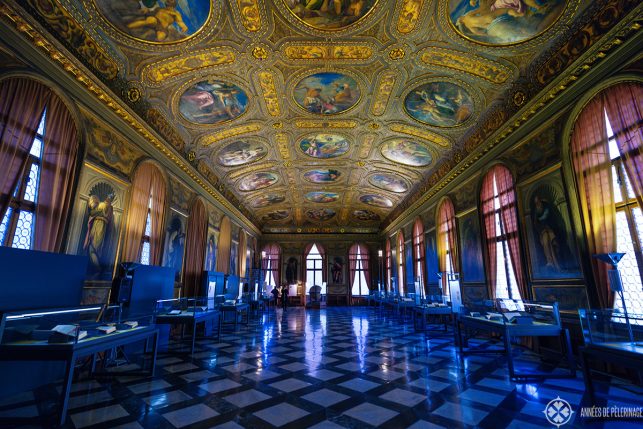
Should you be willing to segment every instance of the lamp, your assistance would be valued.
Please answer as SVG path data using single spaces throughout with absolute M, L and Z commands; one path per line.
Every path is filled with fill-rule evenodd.
M 608 252 L 610 253 L 596 254 L 593 257 L 611 266 L 612 270 L 608 270 L 608 277 L 611 290 L 620 296 L 626 323 L 628 330 L 629 338 L 631 343 L 634 344 L 634 340 L 632 328 L 630 323 L 623 291 L 622 279 L 619 271 L 617 265 L 625 255 L 625 253 L 615 252 Z

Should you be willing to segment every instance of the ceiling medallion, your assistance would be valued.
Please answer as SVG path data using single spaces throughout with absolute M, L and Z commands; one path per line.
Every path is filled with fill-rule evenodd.
M 388 53 L 390 59 L 395 61 L 403 59 L 405 57 L 405 53 L 404 49 L 400 48 L 396 48 L 389 51 L 389 55 Z
M 404 102 L 404 108 L 407 114 L 417 121 L 430 125 L 438 127 L 452 127 L 460 125 L 468 120 L 472 115 L 474 108 L 473 100 L 469 92 L 460 86 L 449 82 L 439 81 L 422 84 L 410 91 L 406 96 Z
M 515 105 L 519 107 L 523 105 L 525 102 L 527 97 L 525 93 L 521 91 L 518 91 L 514 93 L 513 97 L 513 101 Z
M 188 161 L 192 162 L 196 159 L 196 155 L 195 151 L 190 151 L 189 153 L 188 151 L 187 157 Z
M 240 180 L 238 188 L 241 191 L 245 192 L 252 191 L 264 188 L 271 186 L 277 182 L 279 178 L 276 174 L 269 172 L 260 172 L 256 173 L 253 173 L 247 176 Z
M 299 146 L 303 153 L 311 157 L 316 158 L 324 159 L 337 157 L 347 153 L 350 147 L 347 138 L 341 135 L 326 133 L 311 134 L 300 141 Z
M 262 144 L 258 142 L 236 141 L 227 145 L 217 154 L 216 159 L 219 164 L 228 167 L 238 166 L 250 163 L 258 160 L 267 155 L 267 148 Z
M 261 60 L 263 60 L 267 59 L 268 55 L 268 51 L 264 47 L 260 46 L 255 46 L 252 50 L 252 54 L 254 58 Z
M 389 199 L 381 195 L 375 194 L 368 194 L 360 196 L 359 201 L 365 204 L 383 208 L 389 208 L 393 206 L 393 202 Z
M 261 208 L 276 204 L 281 203 L 285 201 L 285 196 L 278 194 L 265 194 L 253 199 L 250 203 L 251 207 L 256 208 Z
M 310 182 L 315 183 L 331 183 L 335 182 L 339 179 L 342 174 L 341 172 L 335 169 L 314 169 L 316 170 L 311 170 L 304 173 L 304 178 Z
M 293 97 L 296 103 L 302 108 L 311 113 L 322 115 L 329 115 L 338 114 L 352 109 L 359 101 L 361 97 L 361 91 L 357 82 L 352 77 L 342 73 L 334 72 L 320 72 L 305 77 L 298 82 L 293 91 Z
M 304 3 L 297 0 L 283 0 L 289 12 L 306 25 L 317 30 L 328 31 L 335 31 L 344 29 L 361 20 L 369 14 L 375 7 L 377 0 L 352 0 L 348 2 L 337 0 L 308 0 Z
M 276 122 L 272 124 L 272 127 L 275 129 L 279 129 L 283 128 L 283 123 L 279 122 Z
M 309 192 L 304 195 L 304 197 L 307 201 L 315 203 L 330 203 L 335 202 L 339 200 L 339 194 L 334 192 L 315 191 L 313 192 Z
M 127 89 L 127 98 L 130 102 L 134 103 L 140 100 L 140 99 L 142 95 L 140 89 L 135 87 L 134 87 Z
M 261 218 L 262 221 L 278 221 L 283 220 L 289 217 L 291 211 L 287 210 L 277 210 L 264 214 Z
M 420 167 L 427 166 L 432 163 L 433 159 L 428 149 L 424 146 L 418 143 L 405 139 L 393 139 L 382 145 L 381 152 L 384 157 L 394 162 L 404 165 L 415 167 Z
M 96 7 L 110 25 L 122 33 L 136 40 L 149 43 L 158 44 L 174 43 L 184 41 L 196 35 L 206 24 L 210 20 L 212 13 L 212 5 L 210 0 L 197 0 L 188 2 L 184 1 L 167 0 L 161 5 L 157 1 L 143 0 L 138 2 L 130 0 L 94 0 Z
M 478 43 L 497 46 L 517 44 L 538 36 L 554 25 L 563 14 L 567 2 L 563 0 L 551 0 L 540 3 L 532 0 L 524 1 L 508 1 L 496 2 L 490 6 L 488 2 L 473 2 L 469 0 L 449 0 L 447 9 L 448 21 L 457 33 L 463 37 Z
M 380 220 L 380 216 L 376 213 L 372 211 L 364 209 L 360 210 L 357 210 L 353 211 L 353 215 L 357 220 L 364 221 L 378 221 Z
M 314 209 L 310 209 L 305 212 L 306 216 L 310 219 L 316 221 L 326 221 L 332 218 L 336 215 L 336 211 L 332 209 L 324 208 L 318 208 Z
M 233 120 L 242 115 L 246 110 L 248 103 L 248 98 L 245 92 L 235 84 L 221 80 L 215 79 L 209 79 L 192 84 L 188 89 L 184 91 L 179 100 L 179 110 L 182 116 L 191 123 L 213 125 Z
M 371 185 L 384 190 L 397 193 L 403 193 L 407 192 L 410 188 L 407 181 L 396 175 L 385 173 L 377 173 L 369 176 L 368 181 Z

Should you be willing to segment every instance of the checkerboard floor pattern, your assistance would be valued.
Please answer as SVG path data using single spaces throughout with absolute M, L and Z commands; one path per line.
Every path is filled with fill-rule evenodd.
M 442 332 L 416 333 L 412 324 L 369 308 L 332 307 L 320 310 L 296 308 L 264 314 L 262 321 L 239 328 L 237 332 L 224 332 L 219 342 L 200 340 L 195 354 L 160 353 L 155 378 L 119 376 L 99 381 L 84 378 L 74 383 L 66 428 L 294 428 L 455 428 L 524 429 L 550 427 L 543 413 L 546 404 L 557 396 L 567 400 L 576 411 L 584 399 L 583 379 L 552 379 L 536 383 L 515 383 L 507 378 L 506 358 L 500 355 L 480 355 L 458 358 L 451 333 Z M 43 408 L 40 394 L 26 393 L 0 402 L 0 416 L 9 412 L 26 416 Z M 609 389 L 611 404 L 640 405 L 640 396 L 607 382 L 597 384 L 604 393 Z M 564 427 L 627 428 L 636 427 L 636 422 L 584 422 L 578 416 Z M 525 360 L 534 365 L 534 357 L 524 353 Z

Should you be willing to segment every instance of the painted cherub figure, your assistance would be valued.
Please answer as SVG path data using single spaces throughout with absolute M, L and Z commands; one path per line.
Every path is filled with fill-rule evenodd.
M 156 37 L 157 41 L 163 41 L 167 39 L 171 27 L 176 24 L 182 33 L 186 33 L 188 28 L 184 21 L 181 13 L 176 8 L 176 0 L 165 0 L 165 7 L 155 7 L 152 9 L 147 9 L 148 11 L 152 11 L 153 14 L 130 22 L 127 26 L 130 29 L 148 28 L 153 29 L 156 33 Z

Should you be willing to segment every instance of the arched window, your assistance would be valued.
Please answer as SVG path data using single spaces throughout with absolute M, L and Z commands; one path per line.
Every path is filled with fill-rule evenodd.
M 579 198 L 590 254 L 614 252 L 626 253 L 618 265 L 621 275 L 624 294 L 629 312 L 643 314 L 643 286 L 641 280 L 643 269 L 643 153 L 643 132 L 641 128 L 643 105 L 643 84 L 627 82 L 615 85 L 598 94 L 585 107 L 577 119 L 574 128 L 571 146 L 571 156 L 579 192 Z M 602 307 L 621 309 L 621 299 L 615 300 L 609 286 L 607 271 L 610 267 L 592 257 L 592 268 L 598 288 L 597 293 Z
M 446 198 L 440 203 L 437 214 L 437 243 L 439 271 L 443 273 L 454 273 L 459 272 L 458 266 L 457 249 L 457 237 L 455 211 L 451 199 Z M 448 282 L 447 276 L 442 276 L 443 294 L 449 295 Z
M 141 243 L 140 263 L 144 265 L 150 265 L 150 247 L 151 225 L 152 221 L 151 218 L 152 196 L 150 195 L 146 220 L 145 227 Z
M 351 296 L 367 296 L 370 292 L 369 287 L 370 281 L 369 258 L 369 252 L 367 247 L 362 244 L 353 244 L 349 250 L 349 267 L 351 290 Z
M 405 292 L 405 249 L 404 236 L 402 231 L 399 231 L 397 238 L 397 250 L 398 254 L 397 261 L 398 266 L 397 269 L 398 273 L 397 286 L 399 295 L 403 296 Z
M 0 81 L 0 172 L 0 245 L 53 252 L 61 250 L 65 228 L 69 217 L 78 160 L 79 144 L 76 124 L 66 104 L 49 88 L 41 83 L 27 77 L 11 77 Z
M 307 246 L 305 254 L 306 266 L 305 274 L 306 290 L 308 291 L 313 286 L 321 286 L 321 295 L 326 295 L 326 283 L 324 280 L 324 250 L 322 246 L 315 243 L 310 244 L 312 245 Z
M 523 278 L 518 231 L 516 208 L 516 199 L 513 178 L 510 171 L 502 165 L 496 165 L 484 176 L 481 196 L 481 202 L 484 221 L 484 227 L 487 244 L 487 265 L 489 293 L 492 298 L 509 298 L 516 299 L 527 298 L 526 285 Z
M 265 284 L 265 293 L 269 293 L 274 287 L 279 285 L 280 273 L 280 247 L 276 244 L 270 244 L 265 246 L 262 252 L 262 269 L 265 274 L 263 275 Z
M 386 244 L 385 250 L 386 254 L 385 258 L 386 280 L 386 293 L 391 292 L 392 265 L 392 254 L 391 243 L 390 239 L 387 239 Z
M 420 283 L 420 293 L 423 294 L 426 292 L 425 287 L 426 282 L 425 269 L 425 247 L 424 226 L 421 219 L 417 218 L 414 224 L 413 231 L 413 244 L 414 268 L 416 279 L 418 279 Z

